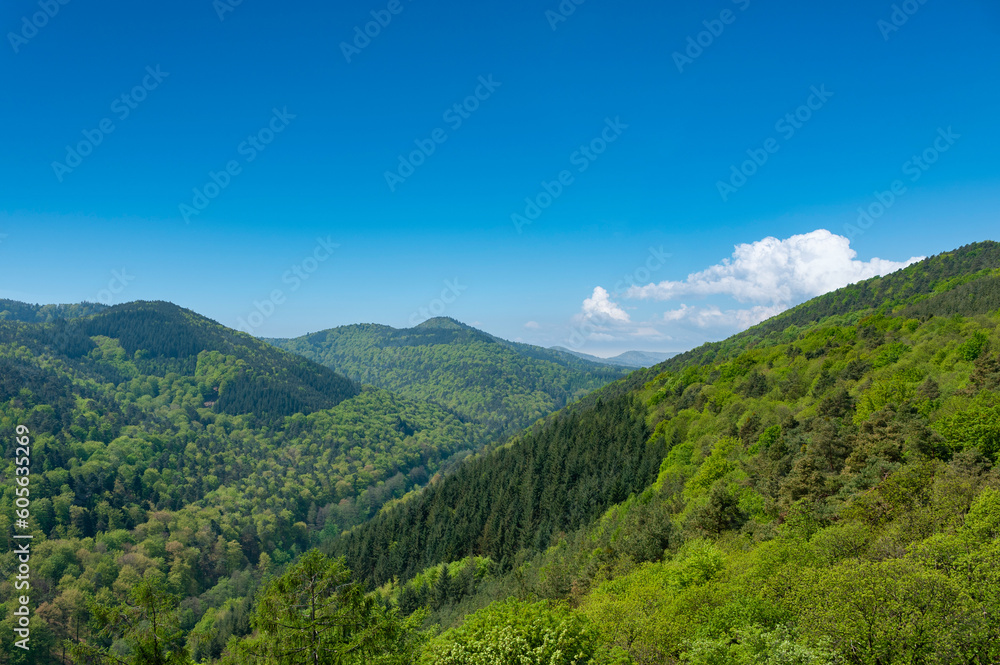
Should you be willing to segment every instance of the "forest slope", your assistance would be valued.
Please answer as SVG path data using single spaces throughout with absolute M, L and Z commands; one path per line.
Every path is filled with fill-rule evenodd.
M 411 398 L 431 400 L 447 408 L 465 420 L 478 423 L 490 437 L 516 432 L 589 392 L 625 375 L 626 369 L 577 358 L 563 352 L 502 340 L 448 318 L 435 318 L 407 330 L 372 324 L 344 326 L 292 339 L 269 340 L 276 346 L 299 354 L 333 369 L 361 383 L 375 385 Z
M 37 563 L 32 582 L 41 617 L 36 633 L 40 646 L 50 643 L 86 618 L 88 601 L 131 587 L 146 571 L 162 569 L 187 612 L 183 628 L 192 629 L 209 610 L 223 612 L 232 622 L 244 620 L 255 580 L 301 553 L 327 533 L 328 538 L 374 514 L 385 501 L 400 497 L 485 443 L 473 428 L 439 406 L 360 385 L 324 367 L 166 302 L 137 302 L 105 309 L 93 315 L 47 322 L 0 321 L 0 430 L 4 431 L 2 477 L 15 478 L 15 426 L 27 427 L 32 441 L 30 530 Z M 0 562 L 9 570 L 13 563 L 14 482 L 4 482 L 0 494 L 0 528 L 5 547 Z M 5 648 L 12 644 L 10 611 L 4 611 Z M 1 586 L 5 604 L 16 596 L 8 579 Z M 41 309 L 25 306 L 22 318 L 37 319 Z M 45 646 L 33 652 L 46 663 Z
M 996 308 L 1000 255 L 996 243 L 983 243 L 940 255 L 894 274 L 834 292 L 722 343 L 710 345 L 598 391 L 500 451 L 469 461 L 460 472 L 358 527 L 334 546 L 357 572 L 408 611 L 424 605 L 444 624 L 518 621 L 489 603 L 506 598 L 568 602 L 619 656 L 633 663 L 831 663 L 996 662 L 1000 657 L 1000 473 L 1000 313 Z M 557 450 L 566 459 L 585 454 L 594 445 L 612 449 L 631 497 L 591 519 L 586 510 L 559 502 L 558 494 L 606 479 L 610 464 L 570 470 L 571 482 L 561 485 L 567 467 L 547 463 L 540 450 Z M 617 403 L 611 422 L 642 421 L 647 452 L 660 468 L 654 481 L 626 472 L 635 458 L 633 438 L 603 428 L 601 414 Z M 470 634 L 459 629 L 438 637 L 428 654 L 467 652 Z M 512 505 L 505 470 L 526 465 L 533 468 L 508 519 L 500 506 Z M 615 499 L 598 491 L 589 504 L 596 509 Z M 491 535 L 497 523 L 510 535 L 501 547 Z M 555 496 L 539 492 L 555 482 Z

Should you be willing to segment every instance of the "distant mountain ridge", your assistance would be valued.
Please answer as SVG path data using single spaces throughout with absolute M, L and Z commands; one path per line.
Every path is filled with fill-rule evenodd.
M 633 350 L 624 352 L 612 357 L 604 358 L 568 349 L 564 347 L 557 346 L 550 349 L 597 363 L 613 365 L 637 369 L 648 367 L 658 364 L 678 354 L 680 352 L 650 352 Z
M 626 375 L 627 369 L 603 363 L 597 363 L 559 351 L 503 340 L 450 318 L 437 317 L 405 330 L 377 324 L 357 324 L 339 327 L 292 339 L 270 339 L 269 343 L 320 363 L 358 382 L 384 388 L 412 398 L 428 399 L 444 406 L 468 421 L 482 425 L 491 436 L 516 431 L 594 390 Z

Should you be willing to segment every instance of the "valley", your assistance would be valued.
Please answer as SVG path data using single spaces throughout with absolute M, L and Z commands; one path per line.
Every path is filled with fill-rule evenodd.
M 267 343 L 165 302 L 50 307 L 0 302 L 0 425 L 32 432 L 30 528 L 13 529 L 14 484 L 3 485 L 4 567 L 14 567 L 15 533 L 31 534 L 32 645 L 41 662 L 61 662 L 67 650 L 92 663 L 155 639 L 197 662 L 281 662 L 281 644 L 308 636 L 309 624 L 270 624 L 266 614 L 308 592 L 294 576 L 338 580 L 336 608 L 365 631 L 364 662 L 472 662 L 511 635 L 531 643 L 540 633 L 552 659 L 571 652 L 591 663 L 757 663 L 791 652 L 800 663 L 953 662 L 959 652 L 977 664 L 999 658 L 1000 480 L 995 466 L 1000 446 L 1000 244 L 980 242 L 821 296 L 734 336 L 632 371 L 566 352 L 508 342 L 450 319 L 432 319 L 408 330 L 360 324 Z M 168 618 L 162 629 L 138 632 L 110 619 L 123 610 L 146 622 L 155 606 Z M 16 450 L 4 442 L 5 478 L 15 478 Z M 13 645 L 12 613 L 2 623 Z M 321 647 L 334 654 L 338 638 Z

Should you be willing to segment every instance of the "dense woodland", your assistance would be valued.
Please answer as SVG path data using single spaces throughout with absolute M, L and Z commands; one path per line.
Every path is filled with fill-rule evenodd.
M 1000 369 L 1000 245 L 982 242 L 820 298 L 723 342 L 710 344 L 610 384 L 493 448 L 468 441 L 482 432 L 439 403 L 362 386 L 169 305 L 145 303 L 55 323 L 0 322 L 0 429 L 26 422 L 36 437 L 32 484 L 36 612 L 32 623 L 33 662 L 125 663 L 588 663 L 797 664 L 994 663 L 1000 661 Z M 138 344 L 144 310 L 161 326 L 188 320 L 194 345 L 164 340 L 156 353 Z M 32 662 L 12 647 L 13 588 L 3 584 L 2 648 L 8 662 Z M 218 404 L 234 378 L 260 380 L 224 410 Z M 0 538 L 12 533 L 13 491 L 3 484 Z M 13 477 L 12 436 L 3 440 L 7 479 Z M 9 540 L 3 569 L 15 569 Z
M 219 655 L 230 633 L 249 630 L 249 612 L 258 583 L 312 546 L 375 514 L 382 504 L 424 484 L 486 442 L 472 427 L 438 406 L 357 384 L 325 368 L 165 303 L 136 303 L 107 310 L 91 317 L 45 323 L 0 322 L 0 430 L 12 434 L 3 441 L 6 480 L 13 479 L 14 427 L 23 423 L 32 433 L 31 522 L 34 533 L 33 599 L 39 604 L 32 636 L 35 662 L 54 662 L 65 637 L 83 641 L 92 633 L 90 603 L 123 594 L 148 573 L 163 572 L 165 589 L 179 598 L 182 630 L 212 630 L 212 640 L 197 643 L 196 656 Z M 14 486 L 6 482 L 0 512 L 5 570 L 12 568 Z M 5 653 L 11 653 L 11 614 L 4 612 Z M 14 597 L 10 579 L 2 587 L 5 603 Z
M 289 340 L 270 340 L 273 344 L 313 360 L 361 383 L 380 387 L 414 399 L 431 401 L 451 411 L 464 420 L 473 423 L 489 438 L 515 433 L 589 392 L 623 376 L 627 370 L 581 359 L 564 352 L 502 340 L 448 318 L 434 318 L 407 330 L 371 324 L 345 326 Z

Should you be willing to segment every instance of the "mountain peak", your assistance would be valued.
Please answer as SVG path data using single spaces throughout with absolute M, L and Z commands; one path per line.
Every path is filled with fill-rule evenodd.
M 434 317 L 423 322 L 413 327 L 413 329 L 427 330 L 432 329 L 457 330 L 474 330 L 474 328 L 449 317 Z

